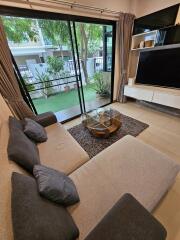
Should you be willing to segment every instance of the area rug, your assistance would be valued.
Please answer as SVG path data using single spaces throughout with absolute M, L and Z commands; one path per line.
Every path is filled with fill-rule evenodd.
M 100 152 L 104 149 L 111 145 L 123 137 L 127 135 L 131 135 L 135 137 L 137 136 L 149 126 L 149 125 L 137 120 L 122 114 L 121 113 L 121 117 L 122 125 L 120 129 L 107 138 L 97 138 L 92 135 L 91 134 L 88 129 L 84 127 L 82 123 L 69 129 L 68 131 L 81 146 L 88 154 L 91 158 L 98 154 Z

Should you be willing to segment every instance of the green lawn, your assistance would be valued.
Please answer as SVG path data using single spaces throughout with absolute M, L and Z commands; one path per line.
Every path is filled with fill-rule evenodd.
M 62 92 L 57 94 L 53 96 L 51 96 L 46 99 L 44 98 L 34 99 L 33 102 L 36 108 L 38 113 L 41 113 L 49 111 L 57 112 L 62 110 L 70 108 L 79 104 L 79 101 L 78 94 L 77 90 L 72 90 L 68 92 Z M 94 90 L 88 86 L 86 87 L 84 87 L 84 93 L 85 101 L 90 101 L 95 100 L 96 96 L 96 94 L 95 90 Z

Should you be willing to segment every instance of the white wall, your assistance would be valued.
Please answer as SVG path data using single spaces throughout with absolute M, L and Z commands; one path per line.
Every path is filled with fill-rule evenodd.
M 180 1 L 178 0 L 133 0 L 133 4 L 132 12 L 138 17 L 146 15 L 162 9 L 176 4 L 180 3 Z
M 90 1 L 84 0 L 76 0 L 76 3 L 78 3 L 86 5 L 90 5 L 101 8 L 107 8 L 112 10 L 119 11 L 129 12 L 130 7 L 131 3 L 131 0 L 88 0 Z
M 93 14 L 93 11 L 87 10 L 89 9 L 83 11 L 82 9 L 79 9 L 75 7 L 71 8 L 66 6 L 45 2 L 39 1 L 41 0 L 31 1 L 34 2 L 30 5 L 27 1 L 22 2 L 24 1 L 14 0 L 13 4 L 11 0 L 3 1 L 5 0 L 0 0 L 0 5 L 1 5 L 26 8 L 31 9 L 43 10 L 53 12 L 59 12 L 67 14 L 84 15 L 92 17 L 115 19 L 114 18 L 111 14 L 104 13 L 102 14 L 97 12 Z M 90 1 L 84 0 L 76 0 L 75 2 L 84 5 L 87 5 L 105 9 L 105 8 L 116 11 L 128 12 L 130 11 L 130 7 L 133 0 L 110 0 L 112 1 L 106 0 L 88 0 Z M 72 3 L 75 1 L 72 0 L 66 0 Z

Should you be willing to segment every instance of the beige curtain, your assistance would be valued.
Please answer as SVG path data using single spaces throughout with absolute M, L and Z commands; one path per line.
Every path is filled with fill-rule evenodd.
M 124 87 L 128 82 L 128 71 L 129 59 L 131 44 L 132 35 L 132 31 L 134 23 L 135 16 L 131 14 L 125 13 L 121 13 L 119 17 L 119 20 L 117 26 L 118 26 L 117 33 L 118 35 L 117 42 L 119 49 L 118 53 L 119 55 L 119 60 L 120 64 L 119 71 L 119 77 L 118 75 L 119 81 L 118 86 L 117 99 L 118 101 L 123 103 L 126 102 L 126 98 L 124 95 Z
M 17 81 L 16 77 L 14 73 L 13 65 L 11 60 L 11 56 L 8 45 L 6 37 L 3 26 L 2 20 L 0 17 L 0 92 L 10 108 L 18 118 L 22 119 L 25 117 L 32 117 L 35 115 L 34 114 L 23 99 Z

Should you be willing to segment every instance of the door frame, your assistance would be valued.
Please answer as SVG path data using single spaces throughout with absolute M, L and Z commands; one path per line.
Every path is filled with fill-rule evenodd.
M 108 25 L 112 26 L 112 59 L 111 80 L 111 96 L 110 103 L 103 105 L 102 107 L 106 106 L 112 103 L 113 103 L 114 87 L 115 63 L 116 33 L 116 21 L 103 19 L 89 17 L 83 16 L 71 15 L 59 13 L 55 13 L 46 11 L 44 11 L 29 9 L 14 7 L 4 6 L 0 5 L 0 15 L 5 16 L 19 17 L 28 18 L 47 19 L 54 20 L 63 20 L 69 22 L 75 23 L 76 22 L 91 23 L 103 25 Z M 82 115 L 80 114 L 76 115 L 76 116 L 64 121 L 61 122 L 63 123 L 72 120 Z

